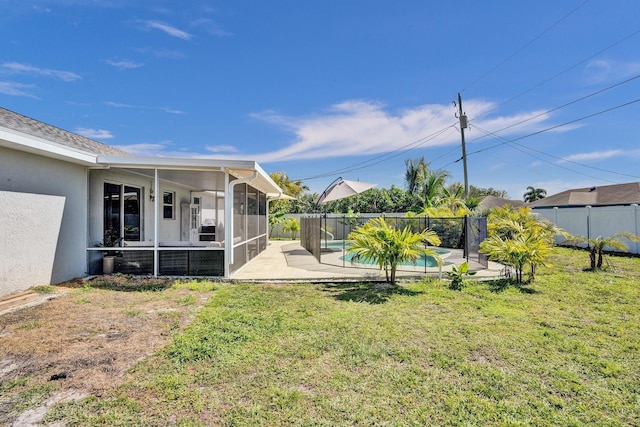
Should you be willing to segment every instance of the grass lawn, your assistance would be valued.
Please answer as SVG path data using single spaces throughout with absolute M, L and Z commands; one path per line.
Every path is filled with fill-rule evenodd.
M 470 282 L 461 292 L 449 290 L 444 282 L 430 281 L 402 285 L 396 288 L 354 284 L 327 285 L 293 284 L 272 285 L 220 284 L 212 291 L 207 304 L 187 328 L 175 335 L 172 343 L 128 372 L 126 382 L 108 395 L 52 406 L 44 422 L 74 425 L 290 425 L 313 426 L 359 425 L 393 426 L 416 425 L 640 425 L 640 258 L 613 258 L 614 270 L 596 273 L 583 271 L 590 261 L 586 252 L 562 249 L 554 259 L 554 269 L 539 268 L 535 283 L 524 286 Z

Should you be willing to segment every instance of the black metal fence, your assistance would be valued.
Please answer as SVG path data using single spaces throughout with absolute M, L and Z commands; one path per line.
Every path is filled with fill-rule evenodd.
M 417 217 L 410 218 L 403 215 L 382 215 L 389 224 L 396 228 L 401 229 L 408 227 L 414 232 L 419 233 L 426 229 L 434 231 L 441 240 L 440 248 L 456 249 L 461 251 L 460 263 L 465 260 L 474 265 L 486 268 L 488 264 L 487 257 L 479 252 L 479 245 L 486 237 L 486 218 L 478 217 L 447 217 L 443 218 Z M 381 215 L 368 215 L 354 216 L 333 214 L 329 215 L 307 216 L 301 218 L 301 242 L 303 247 L 313 254 L 319 261 L 323 263 L 323 253 L 342 252 L 342 265 L 356 267 L 359 265 L 344 261 L 346 257 L 346 246 L 345 242 L 351 232 L 373 218 L 379 217 Z

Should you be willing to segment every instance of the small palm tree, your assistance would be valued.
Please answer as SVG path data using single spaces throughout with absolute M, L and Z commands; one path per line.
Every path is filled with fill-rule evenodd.
M 536 188 L 532 186 L 528 186 L 526 191 L 523 196 L 525 202 L 533 202 L 540 199 L 544 198 L 547 194 L 546 190 L 545 190 L 541 188 Z
M 294 218 L 291 218 L 287 219 L 282 228 L 284 232 L 288 232 L 292 234 L 291 235 L 292 240 L 295 240 L 298 232 L 300 229 L 300 225 L 299 221 Z
M 584 244 L 588 246 L 590 254 L 590 270 L 594 271 L 602 268 L 604 257 L 604 252 L 607 248 L 614 249 L 624 252 L 628 250 L 627 244 L 623 242 L 623 238 L 635 242 L 640 242 L 640 237 L 631 233 L 625 232 L 619 232 L 609 237 L 599 236 L 595 238 L 588 238 L 584 236 L 573 236 L 567 239 L 565 243 L 581 245 Z
M 378 264 L 380 268 L 385 270 L 386 280 L 394 286 L 396 281 L 396 273 L 398 265 L 404 262 L 410 261 L 414 263 L 423 255 L 429 255 L 433 257 L 440 263 L 440 259 L 433 249 L 423 247 L 427 244 L 437 246 L 441 243 L 435 232 L 426 229 L 418 233 L 412 232 L 409 226 L 399 229 L 394 228 L 387 223 L 384 218 L 376 218 L 369 221 L 349 234 L 350 246 L 347 251 L 354 254 L 352 260 L 372 261 Z
M 536 266 L 540 264 L 549 266 L 548 259 L 555 249 L 554 243 L 555 236 L 564 232 L 552 223 L 537 219 L 531 212 L 529 207 L 514 209 L 507 206 L 492 210 L 488 220 L 488 231 L 489 237 L 480 244 L 480 250 L 492 259 L 515 267 L 517 284 L 523 282 L 523 269 L 528 263 L 531 267 L 531 281 L 535 278 Z

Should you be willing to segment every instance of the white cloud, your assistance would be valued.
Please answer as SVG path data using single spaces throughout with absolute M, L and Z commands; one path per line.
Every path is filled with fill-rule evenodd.
M 206 146 L 205 148 L 208 152 L 215 153 L 237 153 L 238 151 L 239 150 L 235 147 L 230 145 L 218 145 L 214 146 Z
M 186 114 L 184 111 L 170 108 L 166 107 L 159 107 L 159 109 L 167 113 L 172 114 L 177 114 L 179 115 Z
M 351 156 L 371 155 L 409 149 L 460 144 L 460 137 L 454 108 L 449 104 L 428 104 L 392 112 L 381 103 L 359 100 L 348 100 L 334 105 L 320 114 L 298 117 L 290 117 L 271 111 L 252 114 L 254 118 L 271 124 L 293 135 L 293 141 L 283 148 L 271 152 L 249 153 L 229 145 L 214 145 L 205 147 L 207 153 L 170 150 L 168 144 L 138 144 L 119 148 L 137 155 L 200 158 L 237 158 L 239 154 L 263 163 Z M 525 112 L 509 116 L 490 117 L 495 104 L 480 100 L 467 100 L 464 106 L 469 117 L 484 117 L 473 122 L 475 126 L 494 132 L 533 116 L 538 117 L 500 133 L 504 138 L 549 127 L 550 115 L 541 115 L 539 111 Z M 105 103 L 115 107 L 138 107 L 125 104 Z M 473 126 L 468 135 L 474 135 Z M 483 135 L 477 129 L 475 135 Z
M 36 86 L 14 82 L 4 81 L 0 81 L 0 93 L 7 95 L 29 97 L 38 99 L 36 96 L 26 91 L 35 87 Z
M 233 34 L 221 28 L 216 22 L 211 19 L 205 18 L 201 18 L 191 23 L 191 27 L 201 27 L 211 34 L 219 37 L 232 36 Z
M 160 110 L 170 114 L 187 114 L 183 111 L 167 107 L 155 107 L 136 105 L 127 104 L 108 101 L 103 103 L 104 105 L 116 108 L 132 108 L 136 109 L 155 110 Z
M 74 132 L 79 135 L 89 138 L 94 139 L 108 139 L 113 138 L 113 134 L 110 131 L 101 129 L 81 128 L 77 128 Z
M 119 103 L 108 101 L 103 103 L 105 104 L 103 105 L 110 106 L 116 108 L 134 108 L 135 106 L 129 104 Z
M 640 157 L 640 150 L 632 150 L 612 149 L 614 150 L 599 151 L 584 153 L 578 153 L 566 156 L 558 163 L 571 162 L 575 162 L 594 161 L 603 160 L 615 157 Z
M 584 71 L 587 77 L 588 83 L 593 84 L 608 82 L 621 79 L 635 75 L 640 72 L 640 62 L 625 62 L 603 59 L 591 61 L 585 66 Z
M 191 34 L 174 27 L 158 21 L 145 21 L 147 28 L 160 30 L 169 35 L 173 37 L 179 38 L 185 40 L 189 40 L 193 37 Z
M 144 64 L 135 62 L 134 61 L 124 60 L 118 60 L 120 61 L 112 60 L 105 60 L 106 63 L 117 68 L 122 69 L 133 69 L 138 68 L 144 66 Z
M 145 48 L 135 48 L 134 50 L 140 53 L 148 55 L 152 55 L 159 58 L 170 59 L 180 59 L 185 57 L 185 54 L 179 51 L 164 49 L 156 49 L 147 47 Z
M 254 118 L 268 122 L 294 134 L 295 138 L 294 142 L 284 148 L 273 152 L 251 155 L 257 160 L 263 162 L 380 154 L 402 149 L 410 145 L 414 147 L 430 147 L 459 143 L 459 132 L 452 127 L 458 123 L 454 115 L 455 109 L 449 105 L 429 104 L 405 109 L 395 113 L 387 110 L 383 104 L 360 100 L 350 100 L 332 106 L 326 113 L 307 117 L 287 117 L 271 111 L 253 114 Z M 469 100 L 464 104 L 468 117 L 484 117 L 473 121 L 473 125 L 491 132 L 499 130 L 531 117 L 538 116 L 499 134 L 504 137 L 540 129 L 551 117 L 538 111 L 526 112 L 509 116 L 487 117 L 495 108 L 494 104 L 480 100 Z M 428 139 L 440 131 L 450 128 L 439 136 Z
M 1 67 L 7 72 L 14 74 L 30 74 L 55 78 L 68 82 L 77 80 L 81 78 L 81 76 L 73 72 L 48 69 L 35 67 L 30 65 L 22 64 L 15 62 L 4 62 Z

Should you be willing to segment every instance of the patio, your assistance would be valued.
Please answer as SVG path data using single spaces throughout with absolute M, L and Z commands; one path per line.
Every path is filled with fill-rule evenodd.
M 319 262 L 313 255 L 302 247 L 299 241 L 283 240 L 270 241 L 265 250 L 249 263 L 232 274 L 231 279 L 239 281 L 251 282 L 274 281 L 301 281 L 312 282 L 341 281 L 348 280 L 352 281 L 363 280 L 379 281 L 385 278 L 384 271 L 380 271 L 377 266 L 363 267 L 352 267 L 348 262 L 345 267 L 341 267 L 342 261 L 338 259 L 341 253 L 323 254 L 323 263 Z M 405 269 L 397 271 L 397 277 L 402 280 L 415 280 L 430 276 L 439 276 L 438 268 L 428 267 L 426 274 L 423 267 L 415 270 Z M 490 261 L 486 269 L 473 269 L 478 273 L 472 278 L 476 280 L 499 279 L 505 266 Z M 461 250 L 452 250 L 446 261 L 452 264 L 443 266 L 442 271 L 451 271 L 452 265 L 459 265 L 465 261 Z

